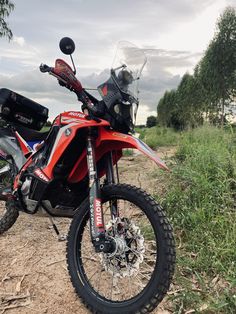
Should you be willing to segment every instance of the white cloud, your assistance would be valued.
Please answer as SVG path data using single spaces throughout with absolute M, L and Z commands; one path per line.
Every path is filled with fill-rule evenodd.
M 19 46 L 23 47 L 25 45 L 25 41 L 24 37 L 20 37 L 14 36 L 13 38 L 13 42 L 18 44 Z
M 95 87 L 105 80 L 108 74 L 107 69 L 111 66 L 115 50 L 116 43 L 120 40 L 128 40 L 148 50 L 149 59 L 141 87 L 140 97 L 141 101 L 139 123 L 145 122 L 146 114 L 156 112 L 156 107 L 158 100 L 163 94 L 166 89 L 176 88 L 181 76 L 187 70 L 191 72 L 213 35 L 216 20 L 223 8 L 229 4 L 235 5 L 235 0 L 157 0 L 121 0 L 117 2 L 108 0 L 93 1 L 89 0 L 73 0 L 49 1 L 15 0 L 15 9 L 9 17 L 9 23 L 14 35 L 13 42 L 1 39 L 0 52 L 0 84 L 23 93 L 41 102 L 45 105 L 48 103 L 54 115 L 71 104 L 77 108 L 76 98 L 67 91 L 57 86 L 53 78 L 43 75 L 36 69 L 41 62 L 53 66 L 54 60 L 58 57 L 69 60 L 59 52 L 58 43 L 61 37 L 68 36 L 73 37 L 76 44 L 76 50 L 74 57 L 78 70 L 77 76 L 86 87 Z

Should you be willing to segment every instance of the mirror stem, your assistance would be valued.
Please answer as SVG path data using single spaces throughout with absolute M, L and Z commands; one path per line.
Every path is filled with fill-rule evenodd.
M 72 55 L 70 55 L 71 61 L 73 65 L 74 70 L 74 74 L 76 74 L 76 70 L 75 65 L 73 60 Z

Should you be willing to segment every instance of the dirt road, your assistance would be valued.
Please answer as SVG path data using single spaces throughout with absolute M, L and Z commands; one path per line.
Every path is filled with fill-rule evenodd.
M 58 241 L 51 227 L 48 219 L 21 214 L 16 224 L 6 233 L 0 236 L 0 314 L 33 314 L 31 313 L 50 314 L 73 314 L 77 313 L 82 314 L 89 313 L 84 307 L 76 295 L 70 282 L 66 266 L 65 255 L 65 242 L 58 242 Z M 158 193 L 162 188 L 162 184 L 157 184 L 157 179 L 154 173 L 154 169 L 155 165 L 144 157 L 140 155 L 133 157 L 125 157 L 121 164 L 121 181 L 137 185 L 145 189 L 150 193 Z M 61 219 L 57 219 L 58 227 L 62 232 L 67 232 L 69 224 L 69 220 Z M 157 314 L 165 314 L 172 313 L 168 310 L 168 306 L 164 301 L 154 313 Z

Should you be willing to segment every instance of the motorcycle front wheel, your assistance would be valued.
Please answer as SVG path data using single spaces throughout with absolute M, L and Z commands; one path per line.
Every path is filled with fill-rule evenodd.
M 171 227 L 162 209 L 152 197 L 139 188 L 124 184 L 105 185 L 102 190 L 102 199 L 106 232 L 108 236 L 112 237 L 120 244 L 118 250 L 112 254 L 96 253 L 90 239 L 89 214 L 89 204 L 88 200 L 79 207 L 72 221 L 68 235 L 67 254 L 68 269 L 73 286 L 84 304 L 89 308 L 92 313 L 116 314 L 141 313 L 150 313 L 161 302 L 168 290 L 174 273 L 175 255 L 175 246 Z M 110 204 L 117 204 L 119 212 L 119 218 L 111 219 Z

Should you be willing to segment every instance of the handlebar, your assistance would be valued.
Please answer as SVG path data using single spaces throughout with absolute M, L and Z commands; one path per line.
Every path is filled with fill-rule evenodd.
M 99 105 L 99 102 L 92 96 L 86 91 L 83 89 L 79 91 L 75 89 L 68 85 L 67 81 L 65 80 L 54 72 L 54 68 L 42 63 L 39 67 L 40 71 L 43 73 L 48 73 L 54 76 L 58 79 L 59 84 L 67 88 L 71 91 L 75 92 L 78 98 L 78 100 L 82 102 L 82 110 L 84 111 L 87 109 L 90 117 L 98 116 L 102 116 L 104 113 L 104 109 L 102 105 Z
M 41 63 L 39 67 L 40 71 L 43 73 L 48 73 L 52 75 L 58 79 L 60 85 L 67 87 L 66 85 L 67 83 L 65 80 L 54 72 L 54 68 L 53 67 L 49 67 L 48 65 Z
M 39 68 L 42 73 L 51 72 L 53 72 L 53 67 L 49 67 L 48 65 L 41 63 L 43 64 L 40 64 Z

